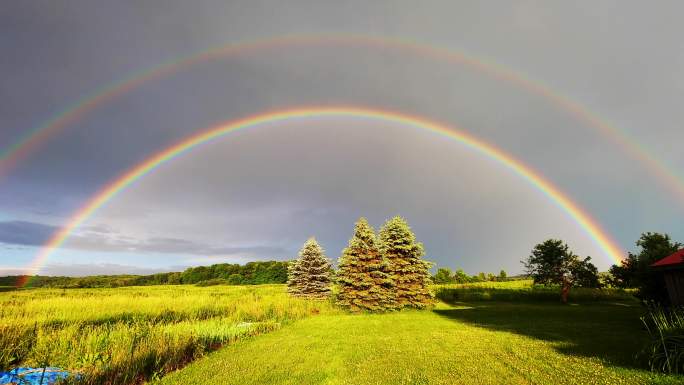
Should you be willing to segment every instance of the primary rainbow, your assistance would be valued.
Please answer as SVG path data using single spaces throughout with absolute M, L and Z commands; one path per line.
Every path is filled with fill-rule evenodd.
M 120 81 L 108 84 L 83 98 L 55 115 L 49 120 L 29 131 L 10 146 L 0 150 L 0 178 L 34 149 L 65 127 L 81 118 L 99 106 L 149 81 L 170 75 L 199 63 L 230 56 L 284 46 L 330 44 L 388 48 L 406 51 L 466 66 L 473 69 L 522 88 L 545 99 L 589 126 L 596 129 L 645 166 L 660 182 L 668 187 L 680 202 L 684 204 L 684 180 L 679 173 L 650 153 L 644 146 L 616 127 L 592 112 L 586 107 L 537 80 L 493 62 L 461 52 L 404 39 L 370 36 L 337 34 L 308 36 L 294 35 L 254 40 L 212 48 L 166 62 L 143 71 L 136 72 Z
M 431 131 L 454 140 L 492 159 L 505 166 L 528 181 L 568 214 L 592 239 L 613 263 L 621 260 L 622 251 L 593 218 L 550 182 L 545 179 L 528 166 L 499 149 L 461 130 L 457 131 L 439 123 L 422 118 L 391 111 L 345 106 L 343 107 L 310 107 L 270 112 L 226 123 L 191 136 L 149 158 L 121 175 L 99 192 L 79 210 L 71 218 L 42 248 L 28 269 L 36 272 L 46 261 L 53 251 L 61 246 L 75 229 L 120 192 L 161 165 L 211 140 L 235 131 L 269 123 L 311 118 L 334 117 L 354 117 L 378 120 L 402 124 Z M 26 281 L 19 284 L 25 285 Z

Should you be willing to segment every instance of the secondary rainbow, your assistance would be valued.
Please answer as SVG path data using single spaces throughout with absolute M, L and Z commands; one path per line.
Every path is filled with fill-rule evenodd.
M 42 248 L 28 269 L 35 272 L 43 265 L 54 250 L 60 247 L 77 227 L 89 218 L 101 207 L 129 186 L 163 164 L 207 142 L 233 132 L 270 123 L 304 119 L 331 117 L 351 117 L 385 121 L 406 125 L 427 130 L 452 139 L 498 162 L 525 179 L 567 213 L 588 235 L 612 262 L 620 262 L 622 251 L 593 218 L 550 182 L 546 180 L 531 168 L 503 151 L 459 129 L 458 131 L 436 122 L 422 118 L 391 111 L 346 106 L 344 107 L 311 107 L 270 112 L 234 121 L 211 128 L 189 137 L 149 158 L 121 175 L 99 192 L 80 209 L 71 218 Z
M 433 46 L 405 39 L 358 35 L 335 34 L 310 36 L 294 35 L 260 39 L 212 48 L 166 62 L 143 71 L 136 72 L 120 81 L 111 83 L 78 101 L 55 115 L 51 119 L 31 130 L 8 147 L 0 150 L 0 177 L 36 148 L 62 129 L 86 115 L 99 106 L 115 98 L 152 80 L 173 74 L 199 63 L 226 57 L 280 47 L 289 47 L 299 45 L 336 45 L 366 46 L 390 49 L 395 49 L 462 65 L 522 88 L 545 99 L 589 126 L 596 129 L 641 163 L 684 204 L 684 179 L 672 168 L 651 154 L 644 146 L 616 127 L 592 112 L 586 107 L 544 84 L 525 75 L 488 60 L 442 47 Z

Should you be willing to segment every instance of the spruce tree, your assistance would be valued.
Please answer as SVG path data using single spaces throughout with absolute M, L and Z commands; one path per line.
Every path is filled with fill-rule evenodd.
M 380 231 L 379 237 L 381 254 L 389 261 L 390 274 L 395 286 L 396 299 L 398 307 L 410 307 L 423 308 L 432 304 L 433 296 L 429 288 L 430 280 L 429 268 L 432 264 L 420 258 L 424 255 L 423 245 L 419 243 L 404 218 L 397 216 L 386 222 Z
M 339 287 L 338 303 L 354 311 L 381 311 L 390 310 L 395 307 L 394 302 L 393 284 L 388 273 L 389 264 L 383 258 L 378 248 L 374 229 L 370 226 L 365 218 L 360 218 L 355 225 L 354 235 L 349 241 L 348 247 L 344 249 L 339 261 L 337 280 Z
M 299 257 L 288 264 L 288 270 L 287 287 L 288 293 L 294 296 L 300 295 L 301 291 L 301 287 L 303 287 L 303 279 L 304 275 L 302 270 L 299 265 Z
M 321 299 L 329 296 L 331 291 L 331 265 L 329 259 L 325 256 L 324 251 L 313 237 L 306 241 L 299 253 L 299 258 L 290 264 L 288 270 L 288 291 L 291 295 L 304 297 Z

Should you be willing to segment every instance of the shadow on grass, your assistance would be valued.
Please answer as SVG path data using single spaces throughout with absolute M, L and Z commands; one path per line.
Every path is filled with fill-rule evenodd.
M 635 359 L 635 355 L 642 347 L 648 337 L 639 318 L 644 312 L 639 306 L 622 306 L 618 304 L 596 304 L 566 305 L 542 303 L 538 304 L 518 303 L 469 302 L 457 304 L 468 308 L 433 310 L 436 314 L 454 320 L 493 330 L 510 332 L 546 341 L 563 343 L 555 347 L 558 352 L 569 355 L 600 358 L 609 365 L 631 368 L 642 368 Z

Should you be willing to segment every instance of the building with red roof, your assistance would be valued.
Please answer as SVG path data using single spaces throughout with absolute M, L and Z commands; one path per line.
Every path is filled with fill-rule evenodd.
M 684 248 L 671 255 L 657 261 L 649 266 L 662 273 L 668 293 L 672 305 L 684 305 Z

